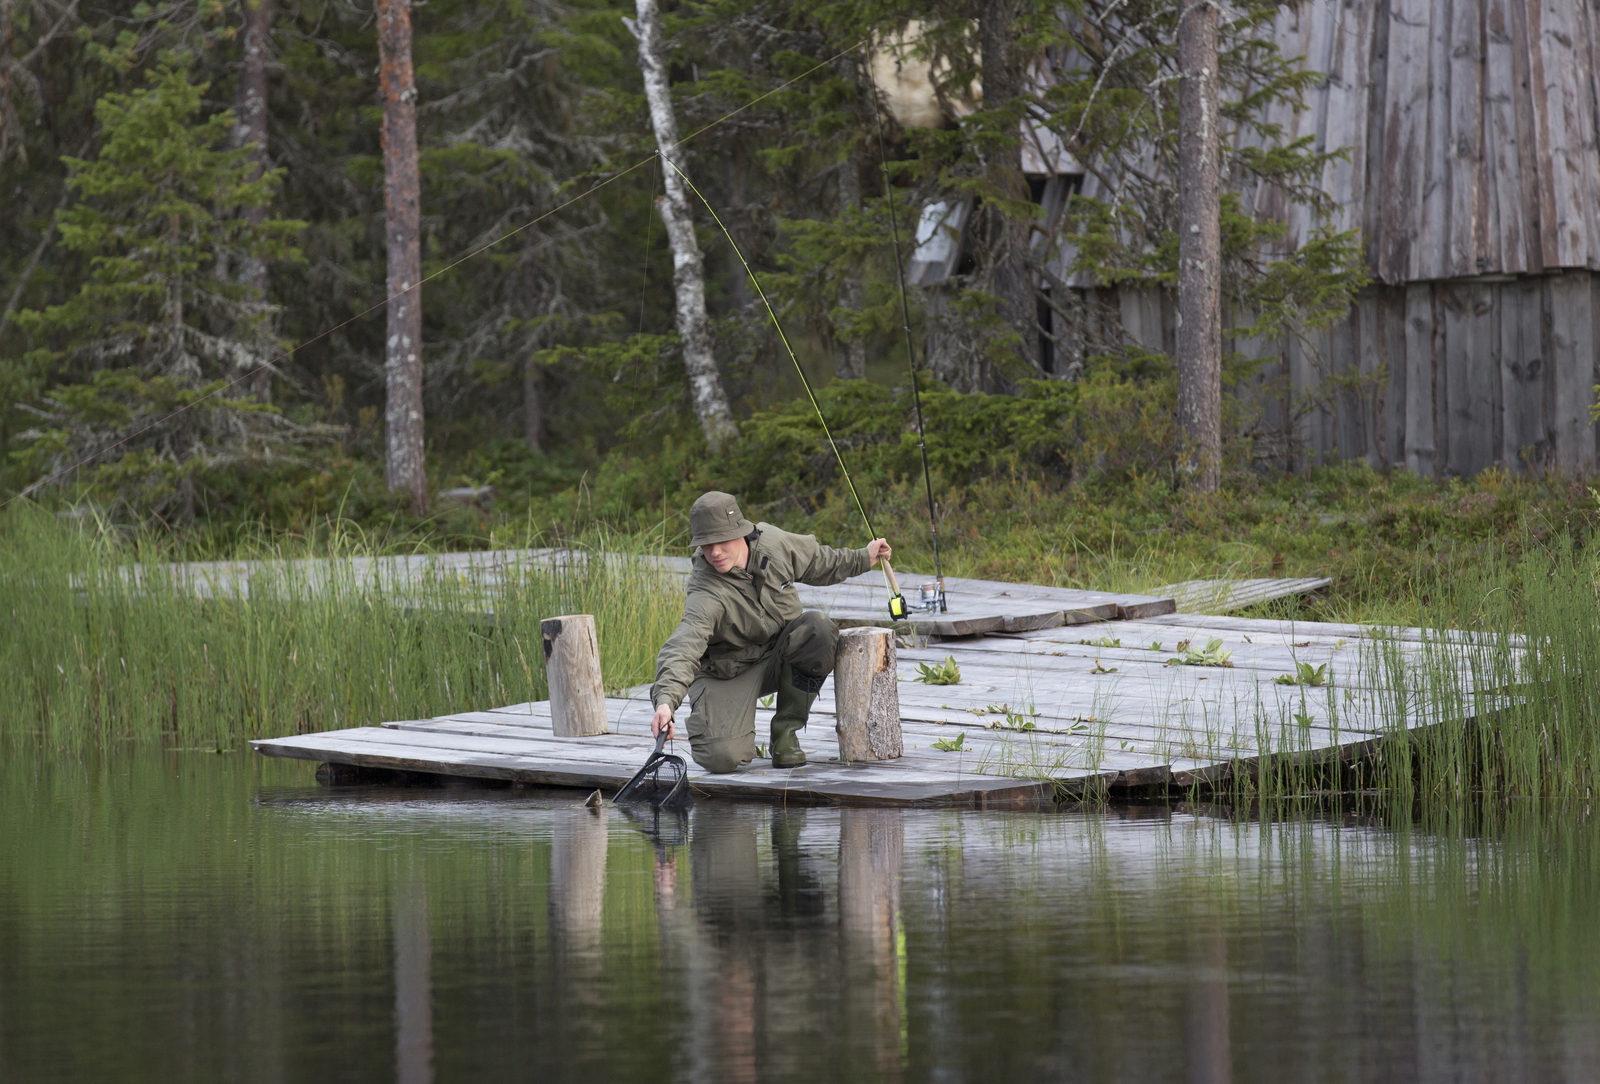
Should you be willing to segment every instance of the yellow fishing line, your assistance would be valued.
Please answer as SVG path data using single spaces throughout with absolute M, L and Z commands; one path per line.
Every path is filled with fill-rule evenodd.
M 715 210 L 684 171 L 663 154 L 662 160 L 678 174 L 700 200 L 723 233 L 734 253 L 745 269 L 770 317 L 777 332 L 802 382 L 803 386 L 820 422 L 871 538 L 878 538 L 849 471 L 809 381 L 795 354 L 776 314 L 747 260 Z M 885 589 L 893 597 L 895 593 L 886 576 Z

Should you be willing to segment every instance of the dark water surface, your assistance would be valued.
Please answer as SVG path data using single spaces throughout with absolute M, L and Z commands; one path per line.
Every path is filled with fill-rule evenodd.
M 698 805 L 683 838 L 657 843 L 615 808 L 595 814 L 560 794 L 466 789 L 318 788 L 307 765 L 203 754 L 134 754 L 83 761 L 8 751 L 0 765 L 0 1081 L 946 1081 L 1600 1081 L 1600 833 L 1586 808 L 1507 813 L 1488 823 L 1386 826 L 1376 817 L 1299 816 L 1274 823 L 1205 809 L 1127 808 L 1060 816 Z

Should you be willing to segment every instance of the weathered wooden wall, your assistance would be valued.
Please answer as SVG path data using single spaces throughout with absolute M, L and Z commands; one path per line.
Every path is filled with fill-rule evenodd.
M 1600 0 L 1313 0 L 1279 15 L 1275 28 L 1279 49 L 1325 75 L 1299 112 L 1278 106 L 1274 117 L 1290 138 L 1313 135 L 1320 150 L 1348 149 L 1348 160 L 1328 163 L 1321 185 L 1339 207 L 1337 227 L 1364 230 L 1370 266 L 1377 280 L 1391 285 L 1497 273 L 1526 274 L 1566 268 L 1600 269 L 1600 28 Z M 1257 208 L 1289 222 L 1291 245 L 1314 225 L 1306 209 L 1286 205 L 1280 194 L 1263 191 Z
M 1373 286 L 1362 293 L 1345 321 L 1301 344 L 1234 343 L 1247 354 L 1272 358 L 1255 390 L 1267 428 L 1283 435 L 1262 445 L 1267 460 L 1294 467 L 1355 456 L 1433 476 L 1469 476 L 1499 464 L 1512 471 L 1589 473 L 1597 466 L 1597 428 L 1588 418 L 1600 369 L 1600 136 L 1600 0 L 1310 0 L 1280 15 L 1274 31 L 1281 51 L 1326 74 L 1299 112 L 1280 107 L 1274 117 L 1288 139 L 1313 135 L 1319 150 L 1347 149 L 1348 157 L 1325 166 L 1321 185 L 1337 206 L 1335 228 L 1361 229 Z M 1095 291 L 1128 340 L 1171 353 L 1173 306 L 1160 290 Z M 1309 211 L 1267 190 L 1246 193 L 1258 211 L 1285 220 L 1291 249 L 1316 225 Z
M 1479 279 L 1372 286 L 1360 294 L 1349 318 L 1302 344 L 1228 343 L 1247 356 L 1271 358 L 1249 394 L 1260 410 L 1263 433 L 1257 451 L 1267 465 L 1296 469 L 1360 456 L 1378 468 L 1393 466 L 1436 477 L 1469 477 L 1497 465 L 1513 472 L 1585 474 L 1595 471 L 1600 439 L 1588 413 L 1600 371 L 1600 273 L 1578 270 L 1539 276 L 1486 276 Z M 1172 299 L 1164 290 L 1100 291 L 1102 307 L 1128 342 L 1172 353 L 1174 329 Z

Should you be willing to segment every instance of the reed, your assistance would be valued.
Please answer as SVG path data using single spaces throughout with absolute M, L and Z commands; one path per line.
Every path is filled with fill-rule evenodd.
M 150 741 L 177 748 L 231 748 L 250 738 L 356 726 L 544 699 L 547 692 L 537 623 L 543 617 L 578 612 L 596 615 L 604 680 L 613 690 L 650 680 L 655 652 L 682 612 L 677 586 L 644 562 L 589 559 L 526 565 L 488 575 L 444 569 L 420 554 L 405 577 L 380 574 L 359 538 L 337 537 L 295 559 L 269 549 L 259 553 L 244 591 L 228 576 L 208 585 L 179 574 L 161 547 L 129 541 L 25 508 L 0 516 L 0 605 L 14 632 L 0 641 L 0 695 L 6 704 L 0 734 L 57 747 L 103 746 L 119 741 Z

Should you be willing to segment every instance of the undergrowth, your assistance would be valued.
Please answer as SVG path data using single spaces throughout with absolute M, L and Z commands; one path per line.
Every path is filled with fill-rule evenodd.
M 491 708 L 547 698 L 539 620 L 578 611 L 596 615 L 604 683 L 613 690 L 650 680 L 656 650 L 681 614 L 681 590 L 645 565 L 588 560 L 504 569 L 493 575 L 455 575 L 422 564 L 415 575 L 399 579 L 375 576 L 359 538 L 346 537 L 303 556 L 330 556 L 328 561 L 298 561 L 262 551 L 243 592 L 224 575 L 213 588 L 178 579 L 159 546 L 133 546 L 85 526 L 68 526 L 26 507 L 0 515 L 0 607 L 14 632 L 0 640 L 0 735 L 65 747 L 151 739 L 175 748 L 232 748 L 243 740 Z

